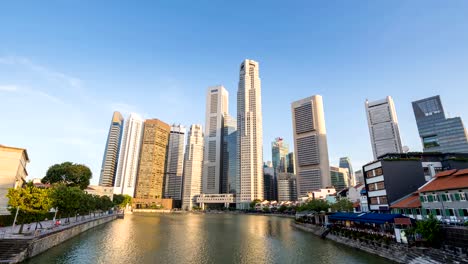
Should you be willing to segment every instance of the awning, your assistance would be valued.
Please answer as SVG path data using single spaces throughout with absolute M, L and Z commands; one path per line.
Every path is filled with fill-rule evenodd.
M 330 221 L 331 220 L 344 221 L 351 221 L 365 223 L 373 223 L 377 224 L 394 223 L 394 219 L 397 218 L 408 218 L 400 214 L 389 214 L 367 213 L 336 213 L 329 216 Z

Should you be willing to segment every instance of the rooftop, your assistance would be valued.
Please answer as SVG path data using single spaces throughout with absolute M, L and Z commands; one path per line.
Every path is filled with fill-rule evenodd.
M 418 192 L 426 192 L 446 190 L 460 189 L 464 188 L 468 188 L 468 169 L 463 169 L 461 170 L 451 170 L 442 172 L 436 175 L 434 179 L 430 182 L 423 186 Z
M 402 199 L 401 199 L 390 206 L 392 208 L 420 208 L 421 206 L 421 202 L 419 198 L 419 194 L 420 193 L 416 192 L 410 195 L 405 197 Z

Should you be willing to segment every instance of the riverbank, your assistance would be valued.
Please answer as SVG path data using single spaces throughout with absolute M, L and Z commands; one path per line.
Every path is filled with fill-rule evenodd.
M 325 238 L 340 244 L 342 244 L 355 249 L 367 252 L 398 263 L 419 264 L 451 263 L 468 263 L 468 261 L 452 255 L 445 251 L 429 248 L 409 248 L 406 244 L 392 243 L 387 245 L 374 242 L 362 241 L 358 239 L 354 239 L 336 235 L 328 234 Z M 320 236 L 327 230 L 324 227 L 308 224 L 292 222 L 292 226 L 301 230 Z
M 0 247 L 1 251 L 0 256 L 0 263 L 19 263 L 42 253 L 51 248 L 56 246 L 73 237 L 90 229 L 100 225 L 117 219 L 118 215 L 116 214 L 111 214 L 89 219 L 79 222 L 72 223 L 68 225 L 63 225 L 53 230 L 48 230 L 40 234 L 33 236 L 18 236 L 6 238 L 0 240 Z

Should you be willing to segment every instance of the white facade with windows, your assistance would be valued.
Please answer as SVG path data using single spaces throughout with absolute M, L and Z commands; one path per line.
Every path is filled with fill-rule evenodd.
M 120 151 L 119 160 L 116 178 L 114 186 L 114 194 L 125 194 L 134 197 L 136 181 L 138 170 L 138 165 L 141 145 L 143 130 L 143 125 L 144 121 L 139 115 L 131 113 L 125 122 Z
M 371 102 L 366 100 L 365 104 L 370 136 L 374 157 L 375 161 L 380 156 L 389 153 L 402 153 L 402 146 L 396 112 L 392 97 L 388 96 L 384 99 Z
M 202 173 L 203 163 L 204 141 L 202 126 L 200 125 L 192 125 L 188 134 L 185 156 L 184 165 L 184 174 L 182 209 L 187 210 L 192 210 L 196 203 L 196 197 L 202 193 Z
M 291 107 L 292 113 L 293 129 L 295 153 L 295 164 L 297 179 L 298 196 L 302 197 L 313 191 L 331 186 L 330 172 L 328 150 L 325 122 L 322 97 L 318 94 L 292 103 Z
M 220 193 L 222 170 L 222 159 L 221 159 L 223 147 L 223 137 L 224 117 L 228 112 L 228 91 L 222 86 L 216 86 L 208 88 L 206 99 L 205 135 L 204 143 L 205 145 L 205 154 L 203 170 L 203 193 L 208 194 L 216 194 Z
M 258 62 L 251 60 L 246 60 L 241 63 L 237 99 L 237 143 L 238 176 L 238 189 L 236 195 L 238 209 L 248 209 L 250 202 L 256 199 L 263 200 L 264 196 L 263 167 L 263 139 L 261 93 L 261 82 L 259 76 L 259 66 Z

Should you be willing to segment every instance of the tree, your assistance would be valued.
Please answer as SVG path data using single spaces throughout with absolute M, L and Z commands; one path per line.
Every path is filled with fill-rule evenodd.
M 250 203 L 250 208 L 253 209 L 254 209 L 256 204 L 262 201 L 258 199 L 256 199 L 254 200 Z
M 18 220 L 21 224 L 20 228 L 19 233 L 23 232 L 24 223 L 35 221 L 40 224 L 39 222 L 49 211 L 52 207 L 52 200 L 50 197 L 48 189 L 42 189 L 36 187 L 30 183 L 23 188 L 18 188 L 16 189 L 12 188 L 8 190 L 7 196 L 9 199 L 10 212 L 15 215 L 18 208 Z
M 78 213 L 81 207 L 82 197 L 85 193 L 78 187 L 69 187 L 64 184 L 55 185 L 52 191 L 53 207 L 57 208 L 59 212 L 64 214 L 68 217 L 68 221 L 71 214 Z
M 127 205 L 132 203 L 132 197 L 128 195 L 114 194 L 113 197 L 113 202 L 114 206 L 116 206 L 120 208 L 125 208 Z
M 330 208 L 330 206 L 327 201 L 319 199 L 312 199 L 307 202 L 298 207 L 297 206 L 297 211 L 313 211 L 317 212 L 324 211 L 328 211 L 328 208 Z
M 441 234 L 441 228 L 439 223 L 437 219 L 431 214 L 428 219 L 420 221 L 419 220 L 416 224 L 415 233 L 422 235 L 422 236 L 430 245 L 435 246 L 440 242 Z
M 335 203 L 331 205 L 332 211 L 337 212 L 341 211 L 342 212 L 348 212 L 353 211 L 353 203 L 346 198 L 340 198 L 342 199 L 338 199 Z
M 47 172 L 45 177 L 42 179 L 42 183 L 52 184 L 57 183 L 63 183 L 69 186 L 74 187 L 78 187 L 83 190 L 86 189 L 89 184 L 92 177 L 92 173 L 90 169 L 86 166 L 81 164 L 75 164 L 71 162 L 65 162 L 60 164 L 56 164 L 50 167 Z
M 284 205 L 281 205 L 278 210 L 280 213 L 286 212 L 285 211 L 287 210 L 287 206 L 283 204 Z

